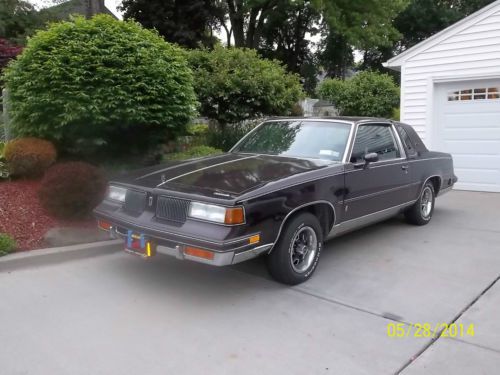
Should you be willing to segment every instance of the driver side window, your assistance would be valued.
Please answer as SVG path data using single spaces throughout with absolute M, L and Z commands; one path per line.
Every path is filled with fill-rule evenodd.
M 369 153 L 378 153 L 380 161 L 386 160 L 395 159 L 400 157 L 400 151 L 397 145 L 390 126 L 386 125 L 360 125 L 358 128 L 355 141 L 352 152 L 350 162 L 355 163 L 359 163 L 364 162 L 364 156 Z

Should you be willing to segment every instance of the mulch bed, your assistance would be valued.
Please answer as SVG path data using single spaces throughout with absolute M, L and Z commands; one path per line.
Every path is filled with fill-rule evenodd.
M 84 220 L 72 221 L 60 220 L 50 217 L 40 205 L 37 194 L 40 184 L 40 180 L 18 180 L 16 181 L 6 181 L 0 182 L 0 233 L 6 233 L 12 236 L 17 242 L 18 250 L 31 250 L 44 247 L 43 237 L 48 230 L 55 227 L 79 226 L 80 227 L 95 227 L 95 221 L 92 217 Z

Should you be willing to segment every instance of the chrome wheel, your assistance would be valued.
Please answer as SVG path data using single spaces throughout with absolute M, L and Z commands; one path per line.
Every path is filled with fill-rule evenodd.
M 433 194 L 431 188 L 428 186 L 423 190 L 420 204 L 422 217 L 427 219 L 430 215 L 432 211 L 433 199 Z
M 318 241 L 316 233 L 312 227 L 304 226 L 297 231 L 291 243 L 290 250 L 290 258 L 292 267 L 295 272 L 302 273 L 308 270 L 311 266 L 314 260 L 318 247 Z

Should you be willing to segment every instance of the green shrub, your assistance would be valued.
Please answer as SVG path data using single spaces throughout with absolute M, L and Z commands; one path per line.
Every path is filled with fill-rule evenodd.
M 393 113 L 393 109 L 399 105 L 399 89 L 390 75 L 373 72 L 365 71 L 357 74 L 350 79 L 344 81 L 336 79 L 327 79 L 318 87 L 318 94 L 321 99 L 332 101 L 335 105 L 341 115 L 350 116 L 391 117 Z
M 217 155 L 222 153 L 222 150 L 207 146 L 196 146 L 186 150 L 188 151 L 174 153 L 166 154 L 164 158 L 166 160 L 183 160 L 203 157 L 206 156 Z
M 185 126 L 195 112 L 196 100 L 192 85 L 193 78 L 185 57 L 185 52 L 179 48 L 166 42 L 154 31 L 146 30 L 133 21 L 118 21 L 107 15 L 98 15 L 89 20 L 79 16 L 71 21 L 51 24 L 46 31 L 40 31 L 30 39 L 22 54 L 6 70 L 6 84 L 10 91 L 13 132 L 19 136 L 34 136 L 56 141 L 59 149 L 66 152 L 92 154 L 97 150 L 127 153 L 146 150 L 150 146 L 184 131 Z
M 0 233 L 0 256 L 6 255 L 13 251 L 14 251 L 17 246 L 17 245 L 14 239 L 8 235 L 3 233 Z
M 68 162 L 55 165 L 47 170 L 39 188 L 38 194 L 41 205 L 47 212 L 57 218 L 68 219 L 87 217 L 92 211 L 103 199 L 107 188 L 107 182 L 101 170 L 89 164 L 81 162 Z
M 202 123 L 198 124 L 189 124 L 187 127 L 187 134 L 191 136 L 205 136 L 209 129 L 209 127 L 207 124 L 203 124 Z
M 399 108 L 394 108 L 392 114 L 391 119 L 395 120 L 396 121 L 400 121 L 400 108 L 398 107 Z
M 0 142 L 0 180 L 3 179 L 5 179 L 9 177 L 9 173 L 8 169 L 4 156 L 5 143 L 1 141 Z
M 7 143 L 4 150 L 4 155 L 10 175 L 18 177 L 38 177 L 42 175 L 48 167 L 55 162 L 57 155 L 56 149 L 51 142 L 41 139 L 28 137 L 16 139 Z
M 294 105 L 303 95 L 302 87 L 298 75 L 287 73 L 284 67 L 275 60 L 268 60 L 260 57 L 255 50 L 232 48 L 224 48 L 220 46 L 211 51 L 205 50 L 191 50 L 188 55 L 190 65 L 194 73 L 194 82 L 196 94 L 201 105 L 200 111 L 202 115 L 217 121 L 223 127 L 227 124 L 270 115 L 288 115 Z
M 229 151 L 238 141 L 257 125 L 260 121 L 256 121 L 236 124 L 232 124 L 228 125 L 223 129 L 217 128 L 210 128 L 206 135 L 206 143 L 210 146 L 219 149 L 223 150 L 225 152 Z

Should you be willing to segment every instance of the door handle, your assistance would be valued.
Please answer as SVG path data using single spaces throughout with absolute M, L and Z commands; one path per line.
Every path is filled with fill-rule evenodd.
M 407 171 L 409 167 L 408 166 L 408 165 L 403 165 L 402 164 L 401 169 L 406 171 L 406 169 Z

